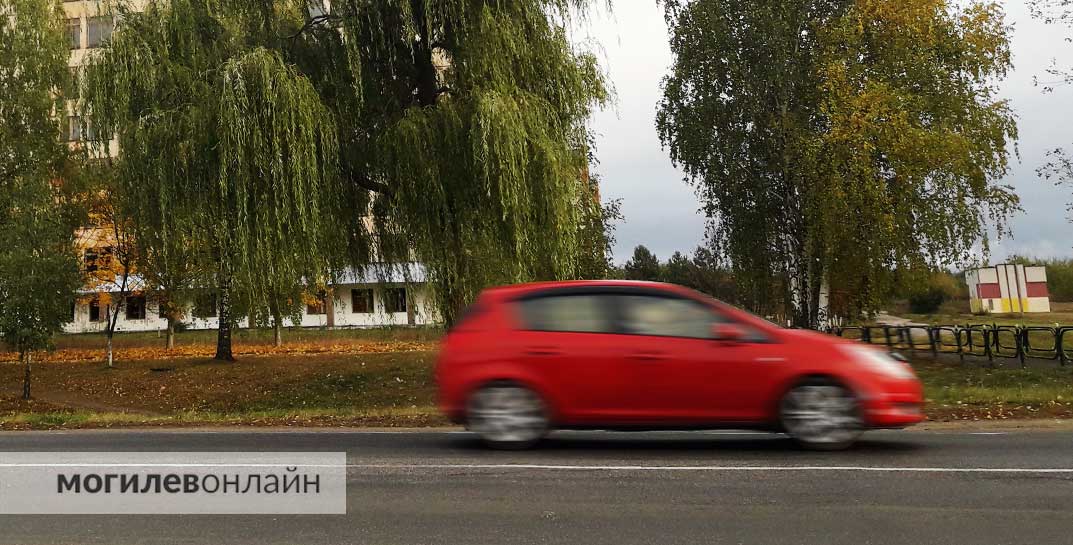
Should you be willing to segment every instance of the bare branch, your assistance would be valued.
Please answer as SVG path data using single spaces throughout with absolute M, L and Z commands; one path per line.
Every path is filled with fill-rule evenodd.
M 342 18 L 336 15 L 330 14 L 325 14 L 310 18 L 300 29 L 293 34 L 287 37 L 287 39 L 292 40 L 296 39 L 302 34 L 320 25 L 330 21 L 342 21 Z

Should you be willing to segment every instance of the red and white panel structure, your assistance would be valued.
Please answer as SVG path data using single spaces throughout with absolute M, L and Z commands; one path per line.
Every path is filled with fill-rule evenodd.
M 969 290 L 971 311 L 975 313 L 987 312 L 1002 313 L 1041 313 L 1050 312 L 1049 294 L 1045 267 L 1008 264 L 995 265 L 997 266 L 974 269 L 966 271 L 966 280 Z

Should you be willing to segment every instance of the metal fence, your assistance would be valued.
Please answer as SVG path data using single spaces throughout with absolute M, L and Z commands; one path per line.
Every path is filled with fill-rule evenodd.
M 827 332 L 840 337 L 885 346 L 890 350 L 906 350 L 913 354 L 920 352 L 930 353 L 934 357 L 944 354 L 957 355 L 963 363 L 967 356 L 985 359 L 990 365 L 1016 361 L 1024 368 L 1030 360 L 1053 361 L 1064 367 L 1073 362 L 1073 327 L 1010 326 L 972 324 L 961 326 L 852 326 L 828 328 Z

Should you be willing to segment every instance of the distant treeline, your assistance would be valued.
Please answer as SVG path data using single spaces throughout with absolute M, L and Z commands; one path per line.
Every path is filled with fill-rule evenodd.
M 731 303 L 741 303 L 741 294 L 730 269 L 709 249 L 700 246 L 689 256 L 677 251 L 666 261 L 662 261 L 643 245 L 636 247 L 630 260 L 624 266 L 611 269 L 611 278 L 667 282 L 692 288 Z M 922 284 L 893 299 L 909 300 L 912 312 L 921 313 L 935 312 L 945 301 L 968 299 L 968 294 L 963 272 L 955 273 L 936 271 Z M 1073 302 L 1073 259 L 1042 259 L 1017 256 L 1010 258 L 1009 263 L 1046 266 L 1052 302 Z
M 1051 300 L 1057 302 L 1073 302 L 1073 258 L 1061 259 L 1040 259 L 1027 257 L 1015 256 L 1009 260 L 1009 263 L 1046 266 L 1047 272 L 1048 284 Z
M 625 266 L 613 268 L 610 273 L 612 278 L 632 280 L 665 282 L 689 287 L 730 303 L 736 303 L 738 299 L 735 281 L 729 269 L 722 265 L 717 255 L 709 249 L 699 246 L 690 257 L 680 252 L 676 252 L 664 263 L 643 245 L 635 248 L 633 255 Z

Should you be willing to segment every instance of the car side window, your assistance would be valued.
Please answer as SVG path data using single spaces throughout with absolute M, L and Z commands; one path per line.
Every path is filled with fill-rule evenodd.
M 613 296 L 597 294 L 577 294 L 538 297 L 521 301 L 519 305 L 525 329 L 537 331 L 593 333 L 615 333 Z
M 702 339 L 709 339 L 713 337 L 713 326 L 718 323 L 725 323 L 729 321 L 701 303 L 687 299 L 641 295 L 625 295 L 620 298 L 622 317 L 622 326 L 625 333 L 641 335 L 679 337 Z

